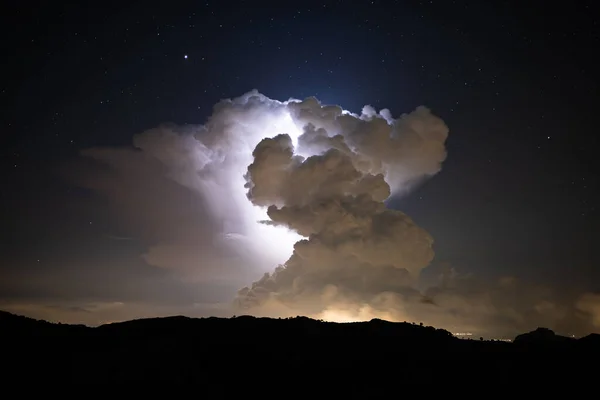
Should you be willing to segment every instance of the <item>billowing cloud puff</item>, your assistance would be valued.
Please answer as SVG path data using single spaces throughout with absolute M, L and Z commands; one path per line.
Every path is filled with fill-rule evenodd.
M 389 111 L 378 113 L 370 107 L 365 107 L 361 115 L 355 115 L 335 106 L 323 106 L 314 98 L 289 104 L 291 116 L 303 133 L 296 139 L 285 133 L 261 140 L 253 150 L 253 162 L 249 165 L 245 176 L 248 199 L 255 205 L 267 208 L 268 219 L 264 224 L 287 227 L 304 238 L 295 244 L 293 254 L 287 262 L 249 287 L 240 290 L 237 302 L 239 306 L 250 311 L 279 302 L 283 307 L 298 308 L 304 313 L 320 314 L 327 311 L 334 303 L 365 304 L 369 307 L 387 312 L 391 303 L 401 303 L 401 297 L 420 297 L 413 287 L 421 272 L 433 259 L 432 237 L 402 212 L 387 208 L 384 202 L 391 194 L 404 192 L 415 182 L 438 172 L 446 155 L 444 144 L 449 129 L 425 107 L 394 120 Z

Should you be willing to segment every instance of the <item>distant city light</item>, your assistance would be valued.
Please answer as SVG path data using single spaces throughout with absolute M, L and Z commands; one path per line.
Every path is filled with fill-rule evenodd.
M 473 336 L 473 333 L 469 332 L 456 332 L 458 333 L 453 333 L 453 335 L 459 338 L 464 339 L 469 338 Z M 512 342 L 512 339 L 502 338 L 495 338 L 491 339 L 487 339 L 493 341 Z

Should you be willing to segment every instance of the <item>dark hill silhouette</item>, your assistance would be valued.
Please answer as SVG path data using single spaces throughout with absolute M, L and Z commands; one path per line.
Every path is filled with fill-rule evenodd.
M 567 344 L 571 344 L 575 339 L 563 336 L 557 335 L 551 330 L 547 328 L 540 327 L 535 330 L 531 332 L 518 335 L 514 340 L 514 344 L 522 344 L 538 346 L 542 345 Z
M 20 379 L 54 381 L 67 378 L 69 382 L 107 385 L 121 383 L 179 383 L 205 381 L 209 375 L 231 377 L 255 374 L 299 370 L 313 374 L 318 370 L 343 371 L 360 375 L 363 380 L 369 375 L 394 373 L 394 382 L 431 382 L 443 379 L 464 379 L 464 377 L 495 380 L 498 373 L 504 373 L 512 382 L 530 376 L 530 370 L 547 370 L 556 375 L 557 367 L 592 362 L 600 353 L 599 335 L 590 335 L 579 340 L 561 337 L 543 328 L 517 337 L 514 343 L 458 339 L 445 330 L 408 323 L 396 323 L 375 319 L 368 322 L 344 323 L 325 322 L 302 317 L 284 319 L 258 318 L 247 316 L 228 318 L 191 318 L 180 316 L 136 320 L 93 327 L 49 323 L 0 311 L 0 340 L 3 365 L 8 366 L 14 382 Z
M 585 345 L 589 346 L 593 346 L 596 348 L 600 349 L 600 334 L 593 333 L 579 339 L 579 341 Z

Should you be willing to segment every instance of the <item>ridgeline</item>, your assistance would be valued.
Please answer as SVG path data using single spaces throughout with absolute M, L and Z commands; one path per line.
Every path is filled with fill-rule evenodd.
M 408 323 L 394 323 L 375 319 L 367 322 L 341 323 L 324 322 L 303 317 L 279 319 L 245 316 L 230 318 L 191 318 L 180 316 L 136 320 L 93 327 L 50 323 L 0 311 L 1 358 L 10 378 L 5 382 L 32 381 L 70 382 L 74 384 L 175 383 L 206 382 L 208 376 L 228 376 L 233 380 L 239 375 L 251 375 L 263 370 L 264 378 L 273 373 L 295 370 L 310 374 L 323 369 L 360 375 L 365 379 L 375 376 L 376 369 L 385 374 L 393 373 L 397 382 L 434 382 L 439 379 L 474 377 L 497 379 L 497 373 L 508 375 L 511 380 L 525 379 L 523 373 L 535 371 L 536 376 L 542 370 L 550 374 L 576 372 L 580 378 L 585 371 L 573 370 L 574 366 L 595 365 L 600 354 L 600 335 L 594 334 L 578 339 L 563 337 L 543 328 L 518 336 L 511 342 L 458 339 L 445 330 Z

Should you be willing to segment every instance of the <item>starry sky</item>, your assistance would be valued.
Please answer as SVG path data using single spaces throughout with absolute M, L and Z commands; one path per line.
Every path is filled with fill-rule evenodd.
M 142 256 L 150 244 L 141 235 L 145 219 L 165 217 L 158 206 L 176 200 L 146 191 L 134 201 L 151 204 L 133 229 L 125 209 L 77 182 L 88 166 L 79 154 L 84 148 L 130 146 L 134 135 L 164 123 L 202 124 L 220 99 L 236 97 L 254 88 L 276 100 L 312 96 L 358 113 L 366 103 L 399 114 L 425 104 L 449 126 L 448 155 L 441 172 L 403 198 L 391 199 L 387 204 L 408 214 L 435 238 L 435 266 L 449 266 L 462 273 L 485 277 L 518 276 L 521 280 L 550 285 L 568 298 L 583 292 L 600 292 L 599 258 L 594 237 L 600 237 L 598 182 L 594 159 L 599 145 L 594 121 L 600 98 L 596 49 L 600 48 L 599 8 L 592 0 L 555 4 L 533 0 L 527 8 L 516 1 L 344 1 L 294 2 L 255 1 L 101 2 L 63 5 L 36 1 L 2 7 L 3 80 L 0 84 L 3 188 L 0 192 L 1 212 L 0 307 L 39 316 L 53 315 L 39 308 L 70 307 L 60 318 L 98 324 L 89 311 L 125 303 L 134 304 L 125 317 L 151 315 L 145 304 L 153 304 L 165 313 L 199 313 L 191 305 L 228 301 L 237 282 L 206 283 L 183 280 L 162 269 L 149 267 Z M 182 193 L 178 198 L 192 216 L 196 207 Z

